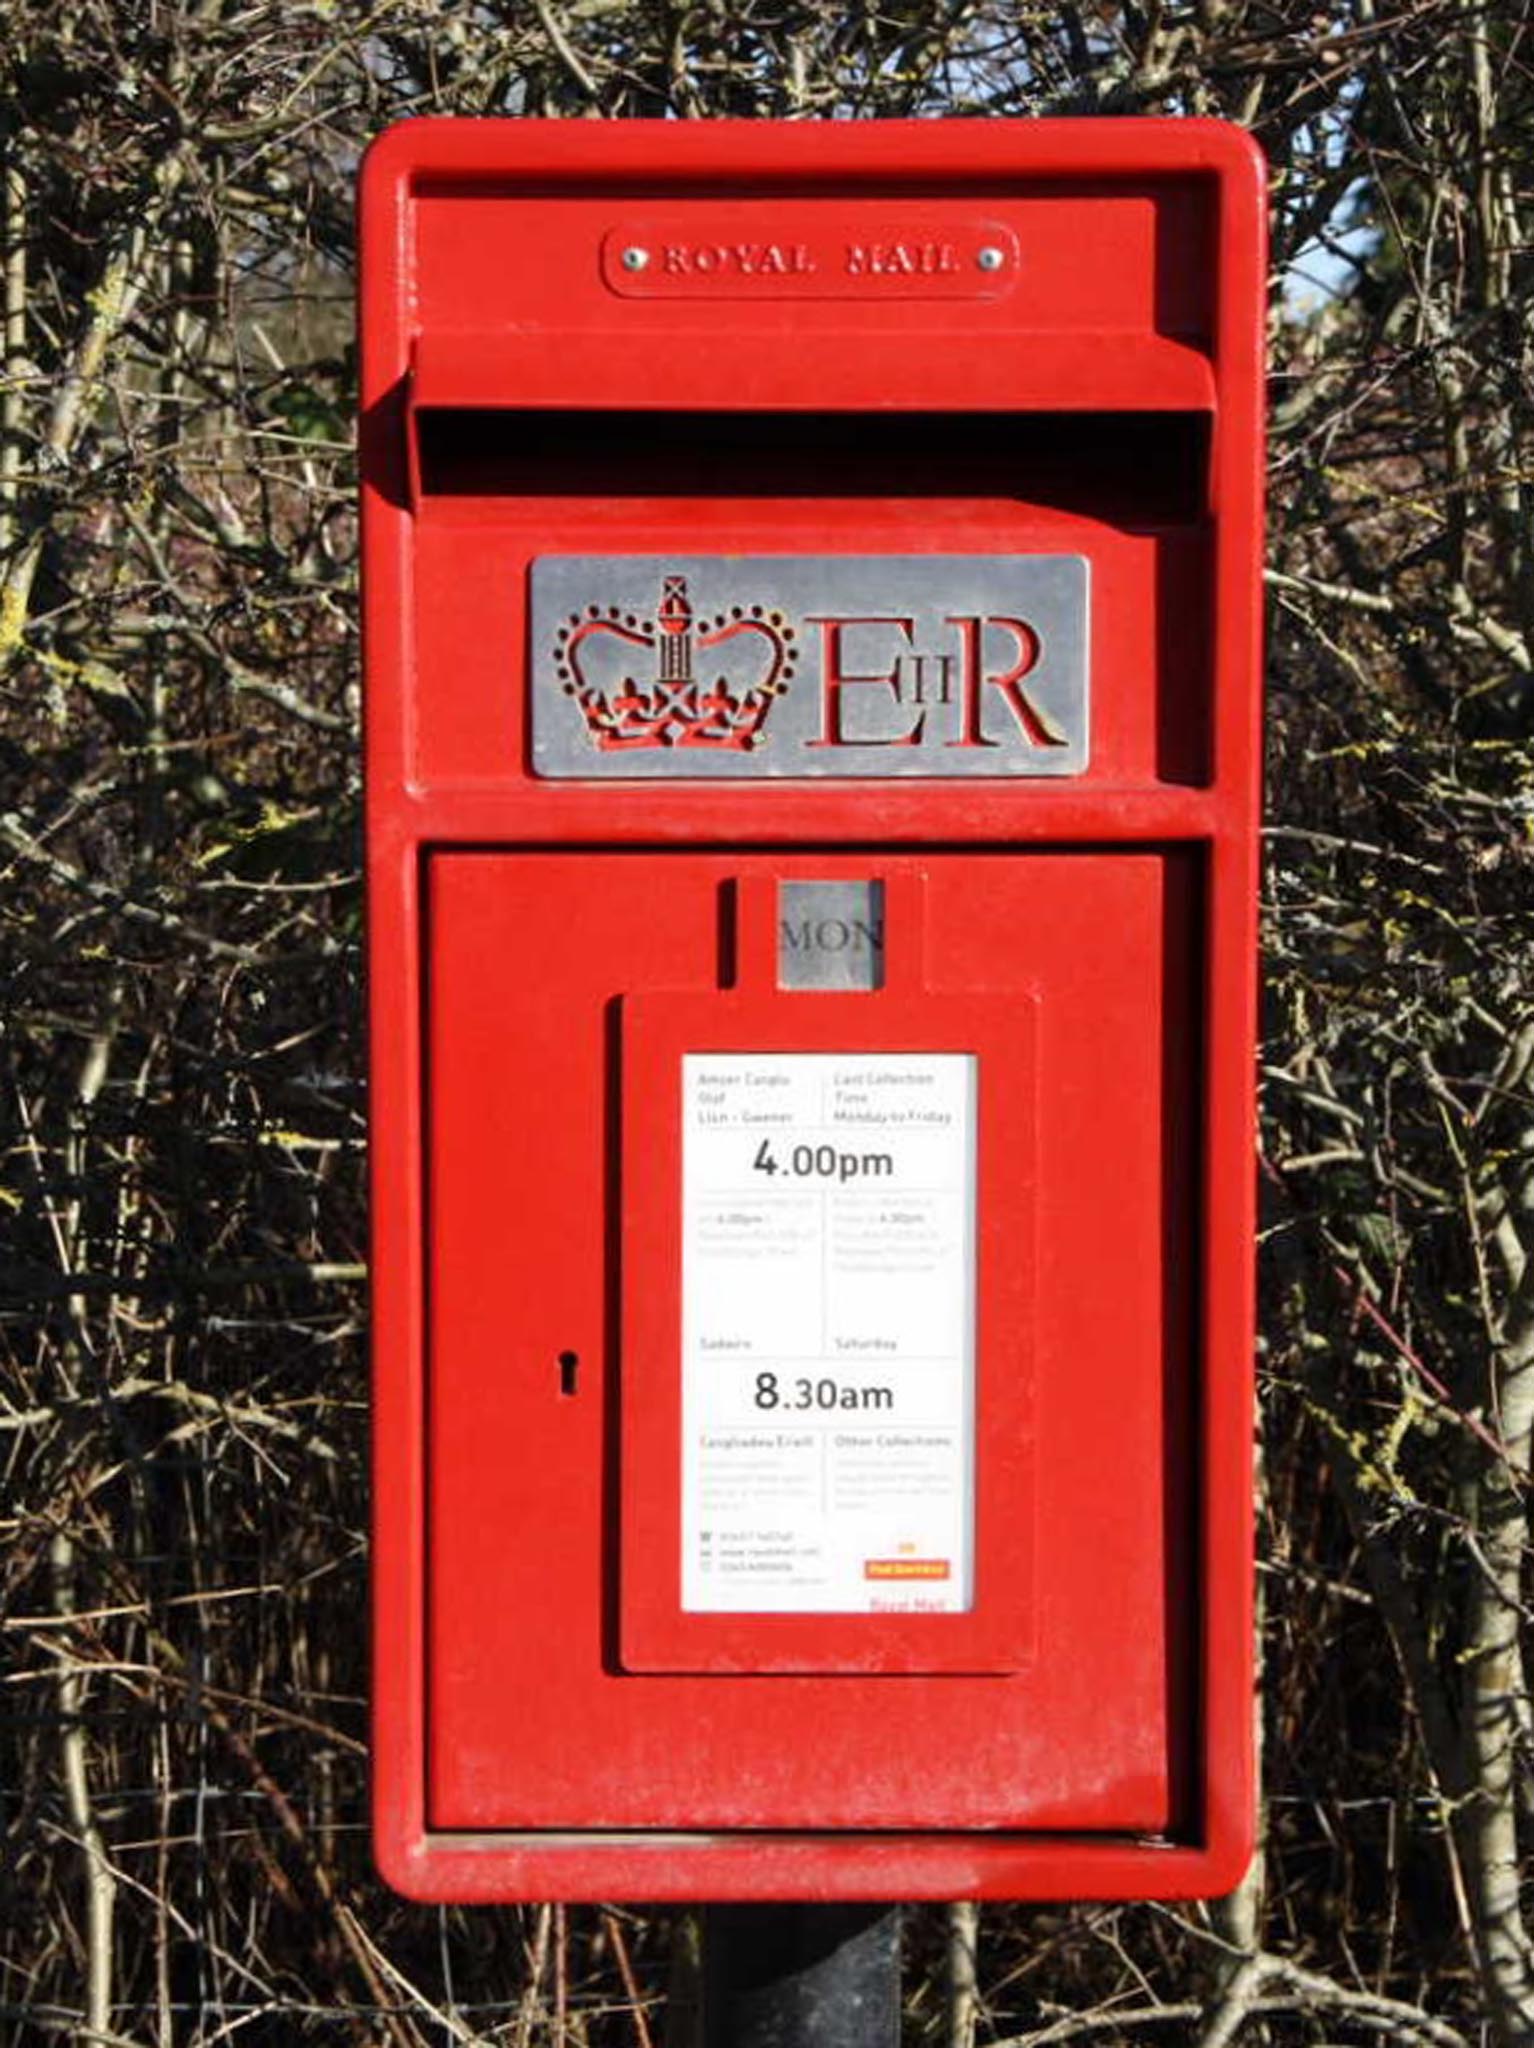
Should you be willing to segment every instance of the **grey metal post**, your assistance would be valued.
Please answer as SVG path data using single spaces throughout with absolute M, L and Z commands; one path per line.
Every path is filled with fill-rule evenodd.
M 710 1906 L 702 1912 L 703 2048 L 897 2048 L 900 2026 L 900 1910 L 898 1906 L 833 1904 Z

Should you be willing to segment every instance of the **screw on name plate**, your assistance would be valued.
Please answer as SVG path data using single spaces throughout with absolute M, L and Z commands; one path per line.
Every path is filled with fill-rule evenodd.
M 1005 253 L 999 246 L 987 245 L 980 248 L 976 257 L 977 266 L 985 272 L 994 272 L 1000 270 L 1005 262 Z
M 641 272 L 648 267 L 651 258 L 649 249 L 639 245 L 631 245 L 624 248 L 620 258 L 623 268 L 632 273 Z

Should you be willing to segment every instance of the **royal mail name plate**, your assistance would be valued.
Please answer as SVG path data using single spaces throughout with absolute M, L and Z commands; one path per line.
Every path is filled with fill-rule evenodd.
M 1013 291 L 1023 274 L 1017 233 L 995 217 L 962 217 L 950 204 L 907 202 L 895 211 L 881 204 L 845 205 L 831 210 L 797 209 L 787 221 L 775 204 L 735 200 L 718 209 L 689 204 L 621 221 L 603 238 L 601 272 L 609 291 L 628 299 L 998 299 Z
M 1079 555 L 543 556 L 532 563 L 529 654 L 532 766 L 541 777 L 583 779 L 1079 777 L 1089 761 L 1089 563 Z

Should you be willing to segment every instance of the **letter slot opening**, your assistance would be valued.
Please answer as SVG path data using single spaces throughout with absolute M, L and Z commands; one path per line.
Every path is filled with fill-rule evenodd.
M 1206 513 L 1211 420 L 1207 412 L 930 413 L 536 410 L 427 406 L 413 410 L 420 498 L 850 498 L 1005 497 L 1139 527 L 1194 522 Z

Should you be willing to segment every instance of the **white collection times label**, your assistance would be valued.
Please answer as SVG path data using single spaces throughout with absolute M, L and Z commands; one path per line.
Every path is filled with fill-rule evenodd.
M 687 1054 L 683 1061 L 683 1423 L 682 1608 L 690 1612 L 967 1612 L 973 1601 L 974 1212 L 976 1060 L 969 1054 Z

